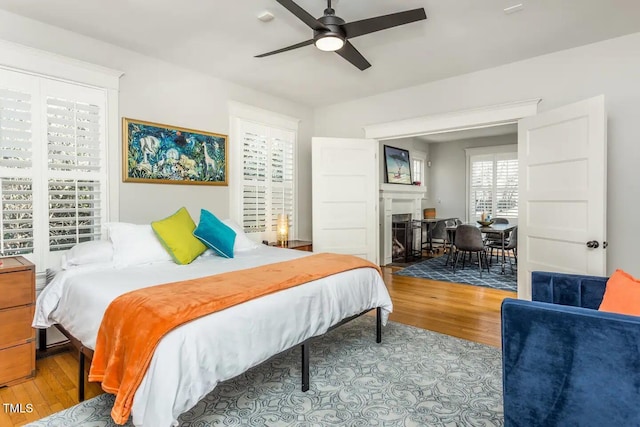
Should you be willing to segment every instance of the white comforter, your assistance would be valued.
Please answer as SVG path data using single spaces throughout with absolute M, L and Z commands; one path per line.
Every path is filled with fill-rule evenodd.
M 195 320 L 172 331 L 161 340 L 143 380 L 135 395 L 132 411 L 134 425 L 159 427 L 177 425 L 176 417 L 192 407 L 220 382 L 234 377 L 274 355 L 311 337 L 325 333 L 329 327 L 343 319 L 374 307 L 382 307 L 384 324 L 393 307 L 383 280 L 375 270 L 367 268 L 349 271 L 256 299 Z M 201 257 L 186 267 L 167 262 L 117 269 L 109 267 L 88 267 L 62 271 L 41 293 L 37 301 L 33 326 L 39 328 L 60 324 L 87 347 L 94 348 L 97 334 L 103 314 L 110 302 L 121 294 L 140 288 L 303 257 L 310 254 L 304 252 L 264 246 L 258 249 L 240 253 L 233 260 L 213 256 Z

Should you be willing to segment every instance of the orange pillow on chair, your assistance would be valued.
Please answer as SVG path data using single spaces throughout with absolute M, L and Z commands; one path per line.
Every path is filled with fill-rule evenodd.
M 624 314 L 640 316 L 640 281 L 629 274 L 621 270 L 616 270 L 612 276 L 608 279 L 603 299 L 599 307 L 599 311 L 612 312 Z

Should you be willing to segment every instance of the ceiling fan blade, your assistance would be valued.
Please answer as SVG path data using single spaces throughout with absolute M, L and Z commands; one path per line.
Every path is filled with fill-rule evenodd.
M 327 27 L 298 5 L 291 0 L 275 0 L 278 2 L 307 25 L 314 30 L 326 30 Z
M 346 41 L 345 45 L 340 49 L 335 52 L 341 56 L 362 71 L 370 67 L 371 65 L 353 45 L 348 41 Z
M 254 56 L 257 58 L 260 58 L 291 50 L 310 45 L 314 43 L 314 39 L 312 39 L 302 42 L 283 48 L 273 51 L 258 55 Z
M 426 19 L 426 13 L 424 8 L 419 8 L 402 12 L 351 22 L 342 25 L 342 28 L 345 32 L 347 38 L 352 38 L 382 30 Z

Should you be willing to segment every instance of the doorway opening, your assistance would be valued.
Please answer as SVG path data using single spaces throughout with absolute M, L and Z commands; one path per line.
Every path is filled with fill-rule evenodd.
M 420 137 L 449 134 L 453 132 L 467 131 L 479 132 L 483 129 L 488 129 L 498 126 L 514 126 L 520 119 L 537 114 L 539 99 L 522 101 L 485 107 L 476 109 L 422 117 L 411 119 L 373 125 L 365 127 L 365 134 L 366 138 L 376 139 L 382 142 L 414 137 Z M 382 265 L 390 264 L 392 256 L 390 246 L 383 243 L 380 247 L 380 261 Z M 381 228 L 390 227 L 392 212 L 383 212 L 381 216 Z M 421 214 L 421 209 L 414 213 Z M 380 233 L 381 237 L 387 233 Z M 427 159 L 425 165 L 429 164 Z M 427 198 L 431 196 L 427 193 Z

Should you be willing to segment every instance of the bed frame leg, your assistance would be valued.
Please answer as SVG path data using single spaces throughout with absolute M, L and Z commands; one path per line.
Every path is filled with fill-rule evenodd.
M 37 349 L 41 352 L 45 352 L 47 349 L 47 329 L 39 329 L 38 332 L 39 335 L 38 340 L 39 344 Z
M 85 400 L 84 390 L 85 386 L 84 374 L 85 366 L 85 356 L 81 348 L 79 351 L 79 360 L 78 383 L 78 401 L 81 402 Z
M 376 310 L 376 343 L 381 343 L 382 339 L 382 316 L 381 307 L 377 307 Z
M 307 341 L 301 345 L 302 367 L 302 391 L 305 392 L 309 390 L 310 381 L 309 378 L 309 349 L 310 343 Z

